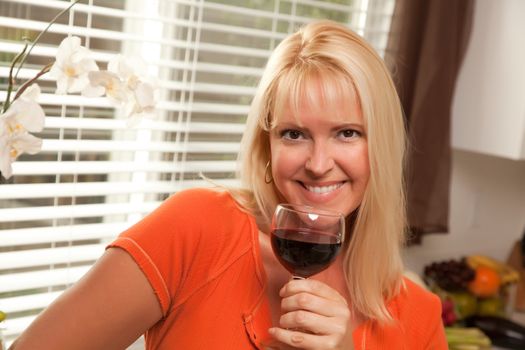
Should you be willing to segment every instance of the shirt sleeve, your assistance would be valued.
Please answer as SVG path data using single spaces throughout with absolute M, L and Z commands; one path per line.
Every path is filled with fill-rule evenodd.
M 169 198 L 156 209 L 140 221 L 119 235 L 119 237 L 105 248 L 119 248 L 124 250 L 133 258 L 148 280 L 160 304 L 162 310 L 163 316 L 165 316 L 171 303 L 172 294 L 169 290 L 168 286 L 177 290 L 177 285 L 176 281 L 180 279 L 180 272 L 175 269 L 168 271 L 167 264 L 171 257 L 179 255 L 173 249 L 178 247 L 173 245 L 173 230 L 172 230 L 174 215 L 180 205 L 180 198 L 175 195 Z
M 158 208 L 123 233 L 106 248 L 121 248 L 130 254 L 147 278 L 158 300 L 164 316 L 173 308 L 179 305 L 203 285 L 209 281 L 235 258 L 236 252 L 243 250 L 238 247 L 244 242 L 232 238 L 233 232 L 243 232 L 249 225 L 245 215 L 240 215 L 240 211 L 228 193 L 202 189 L 192 189 L 176 193 L 163 202 Z

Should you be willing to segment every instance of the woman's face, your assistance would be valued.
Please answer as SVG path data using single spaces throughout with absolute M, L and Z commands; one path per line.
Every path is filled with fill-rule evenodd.
M 339 112 L 337 116 L 330 113 L 335 108 L 328 108 L 321 99 L 319 104 L 306 103 L 299 106 L 298 115 L 294 116 L 290 109 L 285 109 L 282 115 L 277 115 L 277 123 L 270 133 L 270 139 L 272 174 L 275 185 L 281 194 L 288 203 L 301 204 L 337 211 L 347 216 L 360 205 L 369 179 L 369 164 L 367 143 L 362 116 L 358 101 L 355 96 L 334 107 L 340 111 L 345 108 L 344 113 Z M 345 117 L 341 118 L 342 113 Z

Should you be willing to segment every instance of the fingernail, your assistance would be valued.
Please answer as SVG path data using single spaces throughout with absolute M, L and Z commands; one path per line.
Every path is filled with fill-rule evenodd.
M 282 287 L 279 292 L 279 295 L 282 297 L 284 293 L 285 287 Z
M 268 332 L 270 335 L 274 335 L 276 333 L 276 329 L 272 327 L 273 328 L 269 328 L 268 330 Z
M 292 342 L 295 343 L 299 343 L 303 341 L 304 339 L 304 337 L 300 335 L 293 335 L 291 338 Z

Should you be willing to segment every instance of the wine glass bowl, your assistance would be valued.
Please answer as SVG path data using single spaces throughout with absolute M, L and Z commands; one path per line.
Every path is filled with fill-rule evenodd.
M 316 274 L 329 267 L 338 255 L 344 240 L 345 230 L 345 223 L 344 216 L 337 212 L 302 205 L 288 204 L 278 204 L 274 213 L 271 226 L 271 242 L 273 251 L 278 260 L 295 278 L 304 279 Z

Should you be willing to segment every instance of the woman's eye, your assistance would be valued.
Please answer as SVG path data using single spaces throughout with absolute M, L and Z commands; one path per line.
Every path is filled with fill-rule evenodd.
M 347 129 L 340 131 L 340 136 L 345 139 L 348 139 L 357 137 L 361 136 L 361 133 L 355 130 L 350 129 Z
M 285 130 L 281 132 L 281 137 L 285 138 L 286 139 L 295 140 L 299 139 L 303 137 L 302 132 L 301 132 L 297 130 Z

